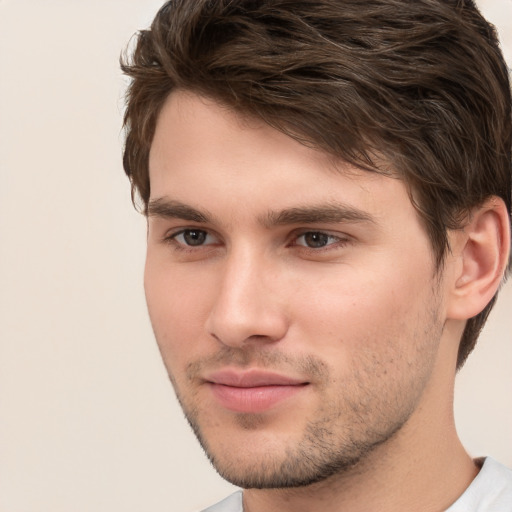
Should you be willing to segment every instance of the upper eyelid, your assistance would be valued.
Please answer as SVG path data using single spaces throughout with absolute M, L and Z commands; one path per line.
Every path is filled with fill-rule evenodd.
M 302 236 L 309 233 L 317 233 L 326 235 L 330 237 L 341 239 L 348 239 L 352 238 L 348 233 L 327 229 L 298 228 L 291 233 L 290 237 L 297 237 Z
M 351 238 L 348 234 L 328 229 L 315 229 L 310 227 L 300 228 L 293 229 L 289 235 L 290 238 L 302 236 L 309 233 L 317 233 L 324 234 L 331 237 L 338 238 Z M 191 226 L 181 226 L 168 229 L 165 233 L 166 236 L 175 236 L 185 231 L 192 230 L 202 231 L 217 237 L 221 239 L 221 237 L 216 230 L 206 228 L 202 226 L 189 225 Z
M 334 237 L 339 236 L 343 236 L 343 233 L 335 230 L 330 229 L 316 228 L 306 227 L 308 228 L 298 228 L 294 230 L 293 230 L 298 236 L 309 233 L 319 233 Z
M 202 231 L 208 234 L 212 234 L 218 237 L 215 231 L 209 229 L 205 229 L 203 226 L 188 225 L 184 226 L 178 226 L 168 229 L 164 233 L 164 238 L 171 238 L 176 236 L 186 231 Z

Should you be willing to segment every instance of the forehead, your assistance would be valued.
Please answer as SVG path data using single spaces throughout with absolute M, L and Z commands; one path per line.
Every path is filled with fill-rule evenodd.
M 380 209 L 389 208 L 398 200 L 411 204 L 402 181 L 378 173 L 360 169 L 317 149 L 304 145 L 260 120 L 248 117 L 214 101 L 188 92 L 176 91 L 166 101 L 158 119 L 149 162 L 152 201 L 171 194 L 173 199 L 189 204 L 190 199 L 207 203 L 216 198 L 239 199 L 237 205 L 243 213 L 249 204 L 268 209 L 269 203 L 278 208 L 291 208 L 297 203 L 356 202 L 358 208 L 374 209 L 380 200 Z
M 157 165 L 162 165 L 161 158 L 164 152 L 180 148 L 190 158 L 202 156 L 202 150 L 208 150 L 212 156 L 221 156 L 223 151 L 229 147 L 229 153 L 223 155 L 232 159 L 262 156 L 261 151 L 274 153 L 274 158 L 280 156 L 284 159 L 292 152 L 299 158 L 309 162 L 313 160 L 326 169 L 330 167 L 334 169 L 334 158 L 324 152 L 307 147 L 255 117 L 247 115 L 213 99 L 182 90 L 178 90 L 169 95 L 162 108 L 158 118 L 149 160 L 151 170 L 158 160 Z M 218 155 L 212 150 L 218 148 Z

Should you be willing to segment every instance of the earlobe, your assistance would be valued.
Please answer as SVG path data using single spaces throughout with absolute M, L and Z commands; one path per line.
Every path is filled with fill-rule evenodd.
M 474 210 L 467 224 L 460 233 L 456 234 L 454 241 L 456 247 L 452 247 L 456 263 L 456 271 L 448 307 L 448 317 L 455 319 L 468 319 L 480 313 L 490 301 L 497 291 L 505 271 L 508 260 L 510 243 L 510 231 L 509 218 L 506 206 L 501 198 L 493 197 Z

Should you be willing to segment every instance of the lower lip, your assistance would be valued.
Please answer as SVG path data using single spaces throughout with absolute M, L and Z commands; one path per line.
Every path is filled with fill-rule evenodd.
M 214 383 L 210 383 L 209 385 L 216 400 L 225 408 L 235 412 L 244 413 L 260 413 L 265 411 L 290 398 L 305 389 L 306 385 L 275 385 L 252 387 L 245 388 L 228 386 Z

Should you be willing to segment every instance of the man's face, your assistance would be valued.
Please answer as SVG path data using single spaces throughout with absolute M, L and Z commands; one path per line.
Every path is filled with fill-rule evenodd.
M 415 415 L 428 414 L 427 395 L 431 397 L 444 318 L 443 282 L 436 277 L 430 244 L 401 180 L 358 170 L 303 145 L 257 121 L 244 119 L 214 102 L 180 91 L 168 98 L 159 119 L 150 157 L 151 196 L 145 286 L 150 316 L 162 356 L 183 408 L 200 441 L 223 477 L 242 487 L 278 487 L 304 485 L 323 479 L 368 457 L 377 448 L 389 444 Z

